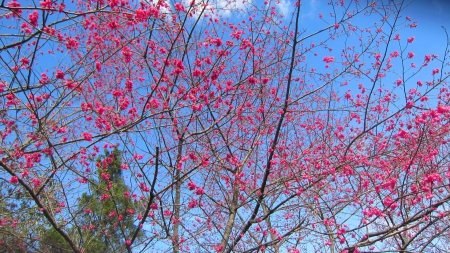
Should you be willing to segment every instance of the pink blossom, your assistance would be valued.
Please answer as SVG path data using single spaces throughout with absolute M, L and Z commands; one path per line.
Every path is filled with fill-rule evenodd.
M 17 184 L 18 182 L 18 178 L 16 176 L 12 176 L 9 180 L 9 182 L 14 183 L 12 184 Z
M 35 188 L 36 186 L 36 188 L 40 186 L 41 185 L 41 181 L 39 179 L 35 178 L 33 178 L 32 181 L 34 185 Z
M 254 77 L 249 77 L 248 80 L 249 84 L 257 84 L 258 83 L 258 79 Z
M 205 59 L 204 57 L 204 62 L 208 64 L 212 64 L 212 62 L 211 58 L 207 57 Z
M 110 174 L 106 173 L 101 173 L 102 178 L 106 181 L 108 181 L 110 178 Z
M 150 209 L 155 210 L 157 210 L 159 208 L 157 203 L 153 203 L 151 204 L 150 205 Z
M 73 80 L 67 80 L 66 79 L 65 84 L 68 89 L 73 89 L 78 85 L 77 83 L 72 81 Z
M 64 79 L 65 74 L 63 74 L 65 73 L 59 70 L 57 70 L 56 73 L 56 78 L 60 79 Z
M 103 194 L 100 198 L 101 202 L 102 201 L 106 199 L 109 199 L 110 197 L 110 195 L 105 193 L 106 194 Z
M 116 97 L 120 97 L 124 95 L 124 93 L 120 90 L 113 90 L 112 93 L 113 96 Z
M 217 245 L 215 248 L 216 252 L 221 252 L 224 248 L 224 246 L 222 245 Z
M 323 61 L 327 63 L 335 62 L 334 61 L 334 56 L 327 56 L 323 58 Z
M 65 44 L 68 50 L 74 50 L 78 49 L 79 43 L 77 40 L 71 37 L 68 37 L 66 42 Z
M 39 14 L 37 10 L 35 10 L 30 14 L 29 15 L 29 21 L 32 26 L 37 26 L 38 24 L 38 22 Z
M 82 133 L 84 139 L 87 141 L 92 141 L 92 134 L 84 132 L 83 131 L 83 135 Z
M 218 38 L 214 40 L 211 40 L 211 43 L 213 43 L 217 46 L 215 47 L 220 47 L 223 43 L 223 41 L 219 38 Z
M 395 51 L 391 53 L 390 56 L 394 58 L 398 57 L 399 56 L 399 52 L 397 51 Z
M 129 63 L 131 60 L 132 54 L 130 48 L 129 49 L 126 45 L 124 48 L 123 46 L 122 52 L 122 56 L 123 54 L 126 63 Z
M 101 63 L 97 61 L 95 64 L 96 70 L 98 72 L 100 72 L 102 67 Z
M 432 70 L 432 75 L 434 75 L 440 72 L 440 69 L 436 68 Z
M 127 78 L 125 82 L 125 86 L 128 92 L 131 92 L 133 89 L 133 84 L 131 80 Z
M 140 185 L 140 189 L 145 192 L 149 192 L 150 190 L 150 188 L 143 182 L 141 182 Z
M 194 69 L 193 74 L 194 77 L 198 77 L 202 75 L 202 71 L 198 69 Z
M 58 10 L 60 12 L 64 11 L 64 10 L 66 6 L 64 3 L 60 3 Z
M 182 4 L 178 3 L 175 3 L 175 6 L 174 6 L 176 10 L 176 11 L 181 12 L 186 12 L 185 8 Z
M 409 60 L 410 59 L 414 57 L 416 55 L 412 52 L 409 52 L 408 55 Z
M 119 0 L 110 0 L 109 3 L 110 7 L 112 8 L 116 7 L 119 3 Z
M 48 83 L 49 81 L 48 77 L 46 73 L 41 73 L 41 75 L 42 79 L 38 81 L 40 82 L 39 83 L 43 85 Z
M 198 206 L 198 201 L 197 200 L 193 198 L 189 203 L 188 206 L 189 208 L 193 208 L 197 206 Z
M 149 10 L 145 10 L 141 8 L 140 8 L 135 11 L 135 19 L 142 22 L 148 19 L 152 14 L 153 13 Z
M 196 187 L 197 187 L 195 183 L 191 182 L 187 182 L 189 183 L 187 184 L 190 191 L 191 189 L 191 191 L 196 189 Z
M 8 7 L 13 7 L 17 8 L 21 6 L 16 0 L 13 0 L 7 3 Z M 13 9 L 13 12 L 15 16 L 20 16 L 22 12 L 22 10 L 18 9 Z
M 197 195 L 201 195 L 204 194 L 204 190 L 200 187 L 196 190 L 195 194 Z
M 160 106 L 160 102 L 155 98 L 151 99 L 153 100 L 150 100 L 149 104 L 147 104 L 147 108 L 153 108 L 155 109 L 159 107 Z
M 27 58 L 24 58 L 20 59 L 20 61 L 22 64 L 23 65 L 29 65 L 29 59 Z
M 415 36 L 411 37 L 407 39 L 408 43 L 412 43 L 414 41 L 415 37 L 413 37 Z

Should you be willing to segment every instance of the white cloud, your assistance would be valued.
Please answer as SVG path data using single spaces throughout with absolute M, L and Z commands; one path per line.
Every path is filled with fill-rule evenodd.
M 292 12 L 292 9 L 293 5 L 291 4 L 289 0 L 280 0 L 278 4 L 278 8 L 283 16 L 286 17 Z
M 235 11 L 244 11 L 253 0 L 183 0 L 183 1 L 187 9 L 189 7 L 192 1 L 197 8 L 195 15 L 199 15 L 202 8 L 206 8 L 203 14 L 211 15 L 215 14 L 216 15 L 229 16 Z
M 303 18 L 307 18 L 314 17 L 316 13 L 317 8 L 318 4 L 316 0 L 311 0 L 308 2 L 309 6 L 307 8 L 310 10 L 304 14 L 306 15 L 303 15 Z
M 307 1 L 303 1 L 306 2 L 302 4 L 302 9 L 301 18 L 309 18 L 313 16 L 316 11 L 318 7 L 318 3 L 317 0 L 311 0 Z M 294 11 L 294 4 L 292 0 L 278 0 L 277 3 L 277 7 L 280 13 L 285 17 L 289 17 Z
M 167 14 L 171 12 L 172 6 L 169 0 L 162 0 L 162 7 L 160 7 L 160 13 Z M 153 1 L 149 0 L 145 0 L 143 1 L 147 3 L 154 7 L 156 6 L 156 3 Z

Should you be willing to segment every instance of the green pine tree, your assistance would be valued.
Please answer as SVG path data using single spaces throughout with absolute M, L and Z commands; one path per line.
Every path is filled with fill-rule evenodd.
M 116 148 L 111 152 L 106 151 L 105 154 L 98 157 L 96 162 L 97 172 L 97 183 L 89 193 L 83 193 L 80 199 L 78 213 L 82 213 L 77 220 L 77 226 L 71 228 L 71 234 L 75 234 L 79 237 L 77 242 L 86 252 L 93 253 L 109 253 L 126 252 L 125 245 L 125 240 L 131 238 L 136 228 L 135 221 L 136 213 L 140 211 L 139 206 L 130 198 L 129 189 L 126 185 L 123 179 L 121 166 L 122 162 L 121 156 L 122 152 Z M 51 253 L 65 253 L 68 248 L 67 243 L 50 229 L 43 238 L 43 242 Z
M 17 190 L 17 188 L 3 181 L 0 184 L 0 195 L 2 196 L 0 199 L 0 252 L 23 253 L 35 252 L 34 249 L 34 242 L 29 240 L 32 234 L 33 229 L 37 227 L 39 222 L 36 222 L 37 210 L 32 208 L 26 195 Z M 28 210 L 25 212 L 19 212 L 19 210 Z

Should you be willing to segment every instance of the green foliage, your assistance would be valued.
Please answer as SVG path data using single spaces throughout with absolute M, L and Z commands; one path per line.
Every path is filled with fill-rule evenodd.
M 43 236 L 39 246 L 40 250 L 50 253 L 66 253 L 73 252 L 70 246 L 60 234 L 53 228 L 46 230 Z
M 17 188 L 3 182 L 0 182 L 1 196 L 0 201 L 0 252 L 17 253 L 24 253 L 33 252 L 34 241 L 26 240 L 31 237 L 30 229 L 37 226 L 36 210 L 30 207 L 26 194 L 22 194 Z M 25 212 L 21 212 L 21 215 L 11 218 L 13 214 L 17 214 L 19 210 L 28 210 Z
M 79 201 L 79 208 L 78 213 L 84 213 L 76 221 L 77 225 L 69 233 L 74 234 L 78 237 L 77 241 L 86 252 L 93 253 L 125 252 L 125 239 L 131 237 L 136 228 L 134 224 L 135 219 L 135 215 L 139 210 L 138 204 L 134 203 L 130 196 L 129 189 L 122 178 L 121 159 L 122 152 L 116 148 L 111 152 L 106 151 L 104 155 L 99 156 L 96 161 L 97 173 L 96 184 L 91 185 L 90 193 L 84 192 Z M 43 239 L 44 243 L 52 246 L 49 252 L 56 253 L 64 253 L 63 249 L 67 248 L 67 245 L 62 237 L 58 237 L 50 228 L 46 233 Z

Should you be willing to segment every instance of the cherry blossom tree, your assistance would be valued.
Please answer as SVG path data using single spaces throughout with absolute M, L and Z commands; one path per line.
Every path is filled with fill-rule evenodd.
M 312 19 L 306 1 L 195 0 L 187 1 L 84 0 L 71 2 L 52 0 L 34 1 L 10 0 L 1 2 L 0 159 L 1 196 L 0 215 L 0 250 L 15 252 L 86 252 L 92 244 L 92 234 L 114 237 L 114 245 L 129 252 L 425 252 L 449 252 L 450 165 L 449 155 L 450 110 L 448 34 L 442 28 L 442 50 L 421 55 L 411 50 L 419 35 L 411 36 L 418 24 L 404 13 L 410 3 L 406 1 L 329 1 Z M 93 206 L 108 206 L 108 214 L 91 210 Z M 113 154 L 120 150 L 120 166 L 114 157 L 100 155 Z M 125 219 L 122 208 L 128 202 Z

